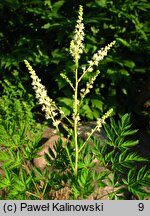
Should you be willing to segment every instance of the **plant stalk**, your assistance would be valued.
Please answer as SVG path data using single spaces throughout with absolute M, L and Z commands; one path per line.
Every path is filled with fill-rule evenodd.
M 78 139 L 77 141 L 78 137 L 77 133 L 78 125 L 78 62 L 76 62 L 75 78 L 75 88 L 74 103 L 74 134 L 75 150 L 75 167 L 74 174 L 77 175 L 78 169 L 78 152 L 79 154 L 78 149 Z

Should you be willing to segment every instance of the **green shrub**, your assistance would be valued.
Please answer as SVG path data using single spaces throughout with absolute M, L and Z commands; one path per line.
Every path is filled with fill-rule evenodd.
M 6 188 L 7 194 L 8 192 L 6 199 L 11 197 L 11 190 L 14 196 L 18 196 L 18 199 L 24 199 L 25 196 L 22 193 L 18 194 L 17 189 L 13 190 L 14 184 L 19 188 L 20 185 L 25 191 L 25 184 L 21 184 L 20 175 L 23 177 L 28 170 L 27 160 L 29 164 L 30 162 L 38 147 L 37 147 L 42 136 L 43 126 L 37 123 L 31 110 L 35 105 L 33 95 L 27 93 L 26 89 L 23 86 L 21 80 L 19 80 L 17 71 L 14 71 L 13 76 L 10 80 L 5 78 L 1 83 L 3 88 L 3 93 L 0 98 L 0 166 L 0 176 L 1 182 L 0 191 L 4 191 Z M 1 199 L 6 198 L 1 193 Z M 31 181 L 31 175 L 29 178 L 27 175 L 27 179 Z

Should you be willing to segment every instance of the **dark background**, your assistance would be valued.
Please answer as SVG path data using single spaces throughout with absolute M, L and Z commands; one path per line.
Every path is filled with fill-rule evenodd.
M 101 72 L 95 83 L 91 93 L 87 97 L 81 111 L 81 116 L 83 120 L 93 120 L 113 106 L 116 117 L 127 112 L 131 113 L 133 123 L 136 128 L 146 128 L 147 132 L 149 127 L 150 90 L 149 55 L 150 50 L 149 39 L 149 22 L 150 16 L 148 12 L 150 6 L 147 0 L 107 0 L 81 1 L 65 0 L 61 1 L 39 0 L 4 0 L 0 2 L 0 18 L 1 22 L 0 29 L 0 76 L 2 81 L 0 89 L 1 91 L 1 97 L 4 93 L 4 89 L 10 88 L 6 83 L 6 79 L 13 85 L 17 85 L 21 84 L 27 93 L 34 95 L 31 85 L 31 80 L 22 60 L 27 59 L 36 71 L 42 82 L 47 88 L 49 96 L 55 100 L 58 104 L 65 107 L 65 112 L 69 115 L 71 111 L 72 102 L 71 97 L 72 93 L 70 88 L 60 76 L 60 73 L 65 73 L 71 80 L 73 76 L 72 71 L 73 64 L 69 52 L 69 46 L 72 38 L 77 16 L 79 5 L 82 4 L 84 8 L 85 38 L 85 52 L 80 62 L 81 66 L 85 64 L 95 51 L 106 45 L 115 39 L 117 42 L 115 46 L 109 53 L 107 57 L 100 63 L 98 68 Z M 33 112 L 41 109 L 37 105 L 37 109 L 33 108 Z M 27 99 L 24 95 L 23 100 Z M 83 83 L 87 80 L 83 80 Z

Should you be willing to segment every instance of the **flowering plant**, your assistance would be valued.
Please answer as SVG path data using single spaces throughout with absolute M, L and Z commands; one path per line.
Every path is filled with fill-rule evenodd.
M 34 89 L 36 93 L 36 97 L 42 106 L 42 110 L 45 111 L 46 117 L 48 119 L 52 119 L 53 123 L 59 133 L 58 126 L 61 122 L 62 119 L 58 120 L 58 113 L 70 123 L 73 125 L 73 129 L 71 133 L 73 137 L 75 150 L 75 164 L 71 159 L 70 155 L 68 154 L 72 167 L 74 174 L 77 175 L 78 169 L 78 155 L 83 148 L 86 144 L 89 139 L 93 134 L 95 130 L 99 131 L 102 126 L 105 122 L 105 119 L 109 117 L 112 114 L 113 110 L 111 109 L 107 112 L 100 118 L 97 119 L 97 123 L 95 128 L 91 132 L 81 147 L 79 149 L 78 140 L 78 131 L 80 120 L 79 109 L 83 100 L 93 87 L 93 84 L 100 71 L 98 70 L 95 75 L 93 72 L 94 66 L 98 66 L 99 62 L 105 57 L 110 49 L 115 43 L 115 40 L 103 48 L 97 51 L 89 61 L 87 67 L 82 68 L 83 71 L 81 76 L 79 76 L 79 62 L 81 55 L 84 51 L 84 43 L 83 45 L 84 38 L 84 34 L 83 11 L 83 7 L 80 5 L 78 18 L 77 23 L 75 29 L 74 37 L 70 44 L 70 53 L 73 59 L 75 66 L 75 81 L 74 85 L 66 75 L 62 74 L 61 75 L 71 87 L 73 91 L 73 113 L 72 120 L 65 116 L 61 108 L 57 106 L 53 100 L 48 96 L 45 87 L 41 83 L 41 81 L 36 74 L 27 60 L 24 61 L 28 69 L 32 79 L 33 90 Z M 79 90 L 79 85 L 83 78 L 87 73 L 93 73 L 93 75 L 86 84 L 86 87 Z M 69 129 L 63 125 L 68 132 L 68 137 L 70 136 Z M 65 146 L 68 153 L 67 144 L 66 146 Z M 80 100 L 78 95 L 80 92 Z
M 84 51 L 84 37 L 83 8 L 80 6 L 74 37 L 70 45 L 70 50 L 74 63 L 74 83 L 65 74 L 61 74 L 62 78 L 69 84 L 73 92 L 72 96 L 73 102 L 72 107 L 73 113 L 72 118 L 63 112 L 63 107 L 59 107 L 47 94 L 46 88 L 42 85 L 40 80 L 27 60 L 25 62 L 32 79 L 32 84 L 36 94 L 36 97 L 41 105 L 47 119 L 51 119 L 56 129 L 60 136 L 58 140 L 58 135 L 54 135 L 50 139 L 57 142 L 53 149 L 46 146 L 47 150 L 47 154 L 45 154 L 44 168 L 38 167 L 35 162 L 38 156 L 39 150 L 44 152 L 44 148 L 39 147 L 39 140 L 41 140 L 41 130 L 38 126 L 36 130 L 30 130 L 31 119 L 32 113 L 25 102 L 17 103 L 18 96 L 9 82 L 7 83 L 14 96 L 10 99 L 10 91 L 6 91 L 6 93 L 1 100 L 2 104 L 0 108 L 4 111 L 0 118 L 3 123 L 0 136 L 1 140 L 0 163 L 4 162 L 0 168 L 0 198 L 5 199 L 74 199 L 129 199 L 133 198 L 142 199 L 150 195 L 149 191 L 146 189 L 150 187 L 150 173 L 148 165 L 149 159 L 140 156 L 131 148 L 137 146 L 139 141 L 131 140 L 131 135 L 138 131 L 131 128 L 130 115 L 124 114 L 118 122 L 114 121 L 110 116 L 113 111 L 112 109 L 108 110 L 102 117 L 97 118 L 92 127 L 84 126 L 86 133 L 85 139 L 81 139 L 82 135 L 80 129 L 82 127 L 80 120 L 80 113 L 83 101 L 85 97 L 93 87 L 93 83 L 99 74 L 99 70 L 94 73 L 94 67 L 106 56 L 109 49 L 113 46 L 115 42 L 110 43 L 109 45 L 97 51 L 88 62 L 87 67 L 80 68 L 79 62 L 81 55 Z M 16 113 L 20 115 L 18 119 L 25 120 L 23 126 L 19 125 L 17 120 L 16 123 L 10 122 L 10 116 L 14 110 L 10 108 L 10 103 L 6 104 L 9 100 L 12 102 L 11 106 L 16 108 Z M 91 75 L 84 88 L 81 88 L 81 81 L 88 72 Z M 67 132 L 67 139 L 60 133 L 59 128 L 60 123 Z M 103 125 L 106 137 L 102 137 L 100 133 Z M 110 123 L 105 124 L 106 118 L 110 118 Z M 64 118 L 67 122 L 68 124 L 63 123 Z M 33 131 L 36 135 L 32 137 Z M 26 108 L 24 112 L 21 108 Z M 130 139 L 126 138 L 130 134 Z M 36 127 L 33 120 L 34 127 Z
M 62 139 L 58 140 L 55 150 L 57 154 L 56 158 L 51 148 L 45 156 L 48 165 L 59 170 L 59 172 L 52 170 L 50 174 L 51 182 L 58 182 L 59 177 L 61 180 L 59 184 L 67 191 L 62 193 L 69 194 L 69 199 L 72 195 L 73 199 L 89 197 L 94 191 L 94 199 L 100 199 L 107 196 L 111 199 L 122 199 L 127 191 L 136 196 L 143 197 L 149 194 L 145 191 L 141 192 L 138 177 L 140 176 L 142 185 L 145 186 L 145 180 L 149 179 L 149 172 L 143 167 L 135 173 L 132 167 L 134 162 L 144 162 L 148 159 L 139 156 L 135 153 L 129 151 L 130 148 L 138 144 L 139 141 L 125 140 L 126 136 L 136 133 L 137 130 L 130 130 L 130 118 L 129 114 L 125 114 L 118 123 L 118 126 L 111 117 L 111 126 L 105 124 L 105 120 L 111 116 L 113 109 L 108 110 L 102 117 L 97 118 L 95 126 L 86 136 L 85 141 L 81 140 L 80 135 L 80 116 L 79 112 L 84 99 L 93 87 L 93 84 L 100 72 L 98 69 L 94 74 L 94 67 L 98 65 L 101 60 L 105 57 L 110 49 L 115 43 L 114 41 L 97 51 L 88 62 L 87 67 L 82 67 L 82 74 L 79 73 L 80 66 L 79 62 L 81 55 L 84 51 L 84 35 L 83 12 L 82 6 L 80 6 L 78 18 L 73 39 L 70 44 L 70 53 L 73 59 L 75 65 L 74 70 L 74 83 L 64 74 L 60 74 L 63 79 L 69 84 L 73 92 L 72 96 L 73 102 L 73 111 L 72 118 L 70 118 L 64 113 L 62 108 L 57 106 L 55 102 L 48 96 L 45 87 L 39 82 L 41 82 L 27 60 L 24 61 L 31 75 L 33 88 L 35 89 L 37 99 L 42 106 L 42 110 L 45 111 L 46 117 L 48 119 L 52 119 L 53 124 Z M 101 142 L 92 138 L 96 131 L 100 131 L 103 125 L 104 126 L 107 138 L 104 144 L 100 146 Z M 80 84 L 84 76 L 89 73 L 92 73 L 84 88 L 80 88 Z M 61 124 L 67 132 L 68 142 L 63 139 L 63 135 L 59 131 L 59 124 Z M 106 179 L 110 188 L 106 194 L 102 195 L 102 191 L 99 195 L 99 190 L 103 187 L 107 186 Z M 93 144 L 93 148 L 89 148 L 89 139 L 92 139 Z M 126 169 L 129 175 L 125 179 L 123 175 Z M 98 171 L 92 169 L 99 163 Z M 69 125 L 63 124 L 63 119 L 67 120 L 68 124 Z M 44 191 L 47 189 L 47 183 L 44 187 Z M 56 193 L 54 197 L 60 198 Z M 62 117 L 58 119 L 58 113 Z M 145 179 L 141 179 L 143 175 Z M 95 183 L 96 189 L 94 186 Z

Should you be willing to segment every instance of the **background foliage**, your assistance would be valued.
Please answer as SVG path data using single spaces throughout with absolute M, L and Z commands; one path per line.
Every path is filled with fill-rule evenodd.
M 149 39 L 149 15 L 148 10 L 150 6 L 147 0 L 138 0 L 134 1 L 130 0 L 112 0 L 103 0 L 87 1 L 81 0 L 77 2 L 73 0 L 69 1 L 65 0 L 60 1 L 46 0 L 21 1 L 17 0 L 12 1 L 8 0 L 4 0 L 0 5 L 0 16 L 3 22 L 0 28 L 1 48 L 1 66 L 1 76 L 9 78 L 14 70 L 19 71 L 18 76 L 23 80 L 27 80 L 22 84 L 31 92 L 30 81 L 22 62 L 25 58 L 30 61 L 42 79 L 43 84 L 47 87 L 50 96 L 58 100 L 58 102 L 66 106 L 66 112 L 70 113 L 70 107 L 71 101 L 69 98 L 71 94 L 70 89 L 66 87 L 63 79 L 59 76 L 62 71 L 70 77 L 72 76 L 72 63 L 70 59 L 68 47 L 74 30 L 76 13 L 80 4 L 84 5 L 86 34 L 85 43 L 85 55 L 81 64 L 84 64 L 93 52 L 115 39 L 117 40 L 117 45 L 105 60 L 101 63 L 100 68 L 101 74 L 96 82 L 92 93 L 87 99 L 84 105 L 82 114 L 83 118 L 93 119 L 98 116 L 102 112 L 112 106 L 120 113 L 130 112 L 139 114 L 146 109 L 142 106 L 149 99 L 149 85 L 150 81 L 149 74 L 149 62 L 148 58 L 150 50 Z M 58 94 L 57 88 L 60 90 Z

